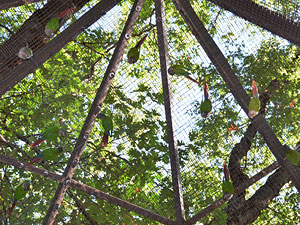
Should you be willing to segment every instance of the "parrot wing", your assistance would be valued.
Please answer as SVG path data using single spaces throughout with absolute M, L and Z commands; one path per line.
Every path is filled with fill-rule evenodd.
M 59 128 L 55 126 L 54 127 L 50 127 L 44 131 L 44 134 L 43 132 L 42 137 L 49 141 L 54 140 L 59 136 Z

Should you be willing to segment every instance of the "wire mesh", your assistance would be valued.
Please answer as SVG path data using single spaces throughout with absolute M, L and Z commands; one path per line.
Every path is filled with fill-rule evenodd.
M 107 147 L 100 147 L 104 129 L 100 119 L 96 121 L 73 179 L 162 215 L 175 220 L 175 212 L 168 149 L 158 53 L 156 24 L 153 1 L 146 1 L 130 39 L 101 111 L 113 119 L 114 129 Z M 179 149 L 184 202 L 187 220 L 223 195 L 221 185 L 223 176 L 222 165 L 224 161 L 228 164 L 235 188 L 275 161 L 263 140 L 257 133 L 243 113 L 214 67 L 170 1 L 166 1 L 165 5 L 170 58 L 172 64 L 182 63 L 192 71 L 191 77 L 201 82 L 208 80 L 213 109 L 209 118 L 201 119 L 200 104 L 203 98 L 203 88 L 184 77 L 171 76 L 173 91 L 173 117 L 174 133 Z M 64 152 L 59 162 L 43 162 L 37 166 L 62 174 L 70 156 L 112 55 L 132 5 L 130 1 L 124 1 L 105 15 L 31 75 L 1 98 L 1 134 L 11 146 L 1 140 L 1 150 L 7 155 L 27 162 L 48 146 L 63 146 Z M 205 1 L 193 1 L 193 7 L 227 59 L 250 96 L 252 79 L 257 82 L 259 93 L 268 101 L 265 116 L 282 143 L 294 146 L 299 138 L 299 106 L 293 102 L 299 96 L 298 49 L 286 41 Z M 257 217 L 256 224 L 281 223 L 298 223 L 299 199 L 296 191 L 286 178 L 287 174 L 278 170 L 233 197 L 229 202 L 202 219 L 198 224 L 236 224 L 245 224 Z M 5 223 L 28 224 L 41 223 L 56 189 L 55 183 L 37 175 L 31 175 L 13 167 L 1 165 L 1 218 Z M 158 224 L 156 222 L 77 190 L 72 190 L 91 218 L 99 224 Z M 33 191 L 28 194 L 10 220 L 4 217 L 12 199 L 3 195 L 11 188 L 8 183 L 16 184 L 20 180 L 33 180 Z M 91 224 L 72 197 L 66 194 L 55 223 L 60 224 Z M 41 2 L 7 10 L 5 14 L 20 14 L 26 12 L 26 16 L 15 21 L 2 22 L 14 32 L 20 31 L 23 24 L 33 13 L 45 8 L 48 3 Z M 43 143 L 39 148 L 31 150 L 27 147 L 48 127 L 61 122 L 67 136 L 55 141 Z M 7 29 L 2 27 L 3 37 L 0 54 L 16 54 L 24 37 L 20 35 L 12 45 L 5 44 L 9 37 Z M 149 34 L 142 46 L 138 62 L 129 65 L 126 54 L 145 34 Z M 16 57 L 9 59 L 5 56 L 2 61 L 6 63 L 3 71 L 9 71 L 16 63 Z M 93 6 L 92 2 L 73 15 L 72 21 Z M 40 48 L 43 43 L 29 45 L 35 49 Z M 42 23 L 46 22 L 50 14 L 48 10 Z M 272 87 L 272 80 L 277 80 L 279 85 Z M 230 130 L 231 125 L 237 126 L 237 130 Z M 274 10 L 277 4 L 269 4 Z M 268 204 L 260 208 L 264 200 Z M 294 15 L 293 11 L 284 15 Z M 264 94 L 266 89 L 271 95 Z M 285 211 L 279 212 L 283 206 Z

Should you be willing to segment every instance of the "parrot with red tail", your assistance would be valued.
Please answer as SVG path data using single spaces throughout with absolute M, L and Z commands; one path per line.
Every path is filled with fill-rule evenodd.
M 168 72 L 171 75 L 183 76 L 199 85 L 200 85 L 202 84 L 198 81 L 189 76 L 190 75 L 191 75 L 186 68 L 185 69 L 182 65 L 176 64 L 177 65 L 173 65 L 169 67 Z
M 45 32 L 48 37 L 51 37 L 59 28 L 60 21 L 61 21 L 63 17 L 73 10 L 75 9 L 73 8 L 69 8 L 71 9 L 68 9 L 62 12 L 56 17 L 51 18 L 48 22 L 45 27 Z
M 36 157 L 31 160 L 29 164 L 39 163 L 40 161 L 45 160 L 53 161 L 57 161 L 61 152 L 62 152 L 62 148 L 60 147 L 56 148 L 48 148 L 44 150 L 40 153 Z
M 58 127 L 54 126 L 55 127 L 50 127 L 47 129 L 41 134 L 39 139 L 32 144 L 31 143 L 30 148 L 32 148 L 40 144 L 46 140 L 49 141 L 56 140 L 58 136 L 63 136 L 64 131 L 59 129 Z
M 108 116 L 107 116 L 104 114 L 100 113 L 97 117 L 102 120 L 102 125 L 104 129 L 104 133 L 102 138 L 101 145 L 103 148 L 107 146 L 108 142 L 108 137 L 111 136 L 112 136 L 113 127 L 113 123 L 112 119 Z
M 204 86 L 204 99 L 201 103 L 200 107 L 201 115 L 203 118 L 207 118 L 211 112 L 212 108 L 212 104 L 209 98 L 209 90 L 208 85 L 205 79 Z
M 228 193 L 229 193 L 233 194 L 234 192 L 233 184 L 232 184 L 230 177 L 230 173 L 227 167 L 225 161 L 223 165 L 224 176 L 222 186 L 223 194 Z
M 128 51 L 127 56 L 129 65 L 130 64 L 136 63 L 138 61 L 140 54 L 140 50 L 141 46 L 145 40 L 147 36 L 147 34 L 135 45 L 136 46 L 132 48 Z
M 252 92 L 253 96 L 250 101 L 248 109 L 248 114 L 250 118 L 252 118 L 257 115 L 260 109 L 260 105 L 261 105 L 259 98 L 258 89 L 254 80 L 252 82 Z
M 25 198 L 25 197 L 27 193 L 30 189 L 30 184 L 27 182 L 25 182 L 17 186 L 14 192 L 14 198 L 13 203 L 7 214 L 7 217 L 10 217 L 15 207 L 18 203 L 18 202 L 24 198 Z

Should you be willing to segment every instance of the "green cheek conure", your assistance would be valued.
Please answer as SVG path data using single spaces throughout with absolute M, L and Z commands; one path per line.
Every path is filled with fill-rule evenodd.
M 188 75 L 191 75 L 185 67 L 181 65 L 177 64 L 175 65 L 173 65 L 169 67 L 168 72 L 171 75 L 183 76 L 192 81 L 198 84 L 199 85 L 200 85 L 202 84 Z
M 50 127 L 47 129 L 40 135 L 41 137 L 36 141 L 32 144 L 31 143 L 30 148 L 32 148 L 38 145 L 46 140 L 49 141 L 56 140 L 60 135 L 61 137 L 61 135 L 63 131 L 58 128 L 59 127 L 53 126 L 55 127 Z
M 22 47 L 19 51 L 18 53 L 18 57 L 24 60 L 30 59 L 33 55 L 33 52 L 30 48 L 26 47 Z
M 136 63 L 138 61 L 140 54 L 140 50 L 141 46 L 145 40 L 147 36 L 147 33 L 136 45 L 136 46 L 130 49 L 127 54 L 128 63 L 131 64 Z
M 58 161 L 61 151 L 62 153 L 62 148 L 60 147 L 56 148 L 48 148 L 44 150 L 40 153 L 34 158 L 30 161 L 30 164 L 38 163 L 43 160 L 54 161 Z
M 104 129 L 104 133 L 102 138 L 101 145 L 102 147 L 106 147 L 108 143 L 108 137 L 111 136 L 112 136 L 113 127 L 113 123 L 112 119 L 104 114 L 101 114 L 101 112 L 98 116 L 102 121 L 102 125 Z
M 248 110 L 248 114 L 250 118 L 252 118 L 257 115 L 260 109 L 260 103 L 261 105 L 259 98 L 258 89 L 254 80 L 253 80 L 252 84 L 252 88 L 253 96 L 250 101 Z
M 212 104 L 209 98 L 209 90 L 208 85 L 205 79 L 204 86 L 204 99 L 201 103 L 200 107 L 201 115 L 203 118 L 207 118 L 211 112 L 212 108 Z
M 230 173 L 227 167 L 225 162 L 224 161 L 223 168 L 224 172 L 224 176 L 223 180 L 222 187 L 223 194 L 228 193 L 234 194 L 234 190 L 232 182 L 230 180 Z
M 50 37 L 59 29 L 60 23 L 60 22 L 64 16 L 74 9 L 75 8 L 70 8 L 72 9 L 68 9 L 59 14 L 57 17 L 54 17 L 49 20 L 45 27 L 45 32 L 48 37 Z
M 24 183 L 17 186 L 14 192 L 14 198 L 13 203 L 10 209 L 7 214 L 7 217 L 10 217 L 11 213 L 12 215 L 13 210 L 20 200 L 22 200 L 26 195 L 26 194 L 30 189 L 30 184 L 28 182 L 24 182 Z
M 298 142 L 295 148 L 295 150 L 289 149 L 287 150 L 286 157 L 291 164 L 298 166 L 300 166 L 300 153 L 298 151 L 300 148 L 300 142 Z

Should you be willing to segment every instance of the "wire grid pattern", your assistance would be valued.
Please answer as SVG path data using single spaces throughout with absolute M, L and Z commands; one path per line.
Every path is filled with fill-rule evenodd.
M 256 0 L 253 2 L 255 2 L 260 5 L 266 7 L 271 10 L 275 12 L 279 13 L 290 19 L 291 21 L 298 22 L 300 18 L 299 11 L 300 6 L 299 1 L 293 0 L 286 0 L 266 1 Z
M 220 187 L 212 186 L 218 181 L 214 175 L 212 175 L 212 171 L 216 173 L 221 173 L 220 169 L 218 169 L 223 161 L 223 156 L 218 159 L 210 160 L 208 155 L 214 151 L 213 149 L 208 152 L 206 148 L 204 154 L 198 155 L 193 153 L 189 153 L 189 158 L 182 170 L 182 175 L 185 193 L 189 198 L 186 202 L 188 207 L 192 207 L 188 213 L 191 216 L 202 208 L 216 199 L 216 196 L 220 198 Z M 120 85 L 125 92 L 129 99 L 133 99 L 137 97 L 134 91 L 138 88 L 137 84 L 143 83 L 147 86 L 151 86 L 151 92 L 154 93 L 161 92 L 160 82 L 159 67 L 157 58 L 148 57 L 144 60 L 143 56 L 146 52 L 146 49 L 142 49 L 141 61 L 137 64 L 130 66 L 125 62 L 126 56 L 123 60 L 120 66 L 120 73 L 118 73 L 116 79 L 118 82 L 114 81 L 112 91 Z M 190 133 L 188 128 L 195 124 L 199 117 L 195 118 L 187 113 L 193 109 L 193 103 L 198 100 L 202 93 L 202 87 L 199 87 L 188 80 L 183 78 L 173 78 L 172 76 L 173 86 L 175 90 L 173 103 L 174 111 L 174 127 L 176 138 L 181 141 L 189 143 L 191 142 L 187 139 Z M 233 30 L 236 36 L 245 36 L 248 34 L 240 33 L 242 29 L 238 29 L 248 25 L 247 23 L 227 13 L 227 14 L 222 15 L 215 25 L 220 31 L 215 36 L 216 41 L 224 53 L 237 51 L 240 49 L 234 49 L 234 46 L 230 45 L 230 48 L 223 43 L 219 33 L 228 33 Z M 103 159 L 108 156 L 100 151 L 100 155 L 94 149 L 94 153 L 85 158 L 81 161 L 79 172 L 75 177 L 80 179 L 82 171 L 83 171 L 88 173 L 98 162 L 89 162 L 88 157 L 94 158 L 99 156 L 98 160 L 100 164 Z M 119 145 L 123 145 L 127 147 L 131 145 L 129 142 L 130 137 L 125 136 L 116 141 L 112 140 L 112 146 L 110 151 L 118 154 L 128 160 L 130 157 L 126 151 L 120 151 Z M 122 198 L 129 199 L 134 202 L 135 200 L 130 199 L 132 193 L 138 192 L 135 186 L 129 182 L 126 186 L 120 187 L 119 185 L 119 191 L 124 190 L 124 193 L 121 194 Z M 191 58 L 192 63 L 198 63 L 207 66 L 209 65 L 209 61 L 203 56 L 193 55 L 193 51 L 188 49 L 184 52 Z M 161 104 L 157 104 L 149 97 L 145 103 L 145 109 L 151 109 L 156 108 L 162 119 L 164 116 L 163 109 Z M 131 74 L 130 69 L 141 70 L 137 72 L 145 72 L 138 68 L 144 66 L 145 70 L 149 73 L 150 79 L 145 78 L 139 79 L 132 76 L 126 76 L 126 74 Z M 229 132 L 226 131 L 227 127 L 223 127 L 224 133 L 228 135 L 228 143 L 235 144 L 239 139 L 240 135 L 233 135 Z M 163 215 L 168 215 L 173 210 L 167 209 L 160 211 L 156 204 L 160 204 L 158 197 L 150 199 L 156 203 L 152 206 L 154 210 L 158 210 Z M 253 53 L 253 49 L 259 49 L 260 45 L 247 41 L 243 44 L 248 44 L 244 51 Z M 207 196 L 205 192 L 195 192 L 196 188 L 192 185 L 198 182 L 202 184 L 201 190 L 210 190 L 211 196 Z M 151 196 L 151 193 L 156 193 L 162 190 L 158 182 L 157 187 L 152 187 L 143 194 Z M 210 167 L 206 175 L 208 176 L 200 177 L 196 174 L 198 169 L 207 169 L 208 160 L 210 163 Z M 155 38 L 155 34 L 150 33 L 146 43 L 153 44 L 156 42 Z M 110 112 L 117 115 L 118 107 L 111 107 L 107 106 L 107 112 L 112 111 Z M 163 176 L 170 177 L 170 168 L 163 164 L 162 170 L 168 172 Z M 94 25 L 95 28 L 100 27 L 107 23 L 105 19 L 102 24 L 101 22 Z M 251 168 L 248 174 L 253 174 L 260 169 Z M 68 217 L 67 213 L 58 216 L 58 220 L 63 220 L 64 217 Z M 188 40 L 194 36 L 185 34 L 187 35 L 181 39 Z M 206 121 L 201 121 L 202 125 L 214 120 L 210 118 Z M 87 99 L 91 99 L 94 93 L 88 92 Z M 210 85 L 211 93 L 214 91 L 214 85 L 213 81 Z M 215 108 L 212 117 L 219 114 L 217 108 Z M 102 135 L 98 135 L 96 131 L 94 139 L 100 139 Z M 136 202 L 141 204 L 143 202 L 143 198 L 139 198 Z M 265 147 L 260 141 L 257 148 L 261 148 Z M 98 67 L 105 68 L 107 61 Z M 177 55 L 176 52 L 171 50 L 169 54 Z M 102 181 L 100 174 L 95 180 Z M 110 192 L 109 185 L 106 190 L 100 189 L 104 191 Z M 178 148 L 182 151 L 187 150 L 180 146 Z M 129 128 L 128 131 L 127 136 L 132 135 Z M 246 79 L 245 83 L 250 85 L 250 81 Z M 184 119 L 184 125 L 182 119 L 183 117 L 187 117 L 186 122 Z M 87 152 L 93 152 L 93 150 L 89 151 L 90 146 L 88 146 Z M 98 74 L 104 74 L 100 69 Z M 80 127 L 79 125 L 76 132 L 79 132 Z M 78 136 L 74 130 L 74 137 Z M 229 23 L 229 21 L 237 21 L 234 23 Z M 126 165 L 127 166 L 121 169 L 131 168 Z M 232 37 L 232 41 L 236 41 L 236 39 Z M 165 198 L 162 194 L 159 198 Z M 201 205 L 198 199 L 202 199 Z M 120 194 L 113 191 L 111 192 L 115 194 Z M 120 12 L 114 14 L 114 16 L 118 15 Z M 218 105 L 219 101 L 213 104 Z M 136 111 L 133 107 L 133 112 L 137 112 Z M 122 127 L 121 122 L 118 126 Z M 170 44 L 172 50 L 172 41 Z M 83 181 L 88 182 L 87 180 L 83 179 Z M 280 56 L 278 52 L 276 56 Z M 227 96 L 229 99 L 233 97 Z M 254 153 L 252 157 L 256 157 Z M 213 192 L 209 188 L 213 188 Z M 114 25 L 113 24 L 108 26 L 110 27 Z M 258 28 L 253 28 L 254 31 Z M 226 120 L 226 125 L 229 125 Z M 246 121 L 244 126 L 247 126 Z M 221 180 L 221 175 L 218 179 Z M 65 200 L 70 202 L 70 199 Z M 97 127 L 100 129 L 101 125 Z M 206 181 L 213 181 L 210 183 Z M 85 175 L 83 177 L 89 177 Z M 270 34 L 267 35 L 269 38 Z M 259 39 L 263 37 L 256 38 Z
M 62 5 L 60 1 L 45 2 L 43 1 L 27 5 L 27 4 L 16 8 L 4 9 L 2 14 L 1 23 L 5 24 L 6 28 L 2 27 L 0 28 L 4 31 L 1 38 L 1 48 L 0 63 L 2 68 L 0 76 L 3 76 L 18 65 L 22 63 L 22 59 L 18 58 L 18 52 L 23 47 L 28 47 L 34 52 L 48 42 L 50 38 L 45 33 L 45 26 L 50 19 L 57 16 L 66 9 L 74 9 L 63 17 L 60 22 L 60 26 L 70 18 L 77 9 L 78 11 L 78 16 L 82 15 L 88 8 L 88 5 L 81 9 L 87 1 L 82 1 L 76 1 L 73 3 L 70 1 L 65 1 Z M 70 23 L 69 21 L 61 30 L 64 30 Z M 9 22 L 8 18 L 14 18 Z M 10 33 L 16 31 L 15 35 Z M 27 33 L 29 29 L 31 33 Z M 26 23 L 27 18 L 29 22 Z

